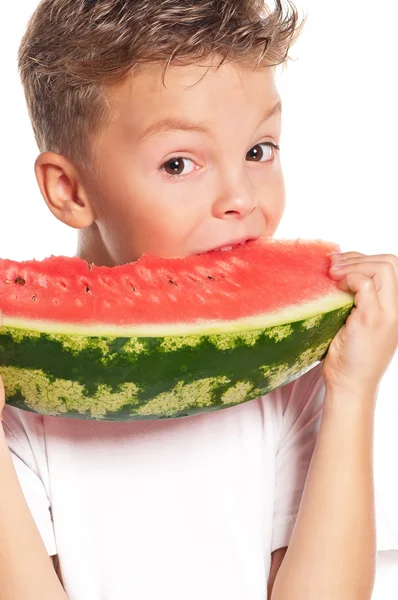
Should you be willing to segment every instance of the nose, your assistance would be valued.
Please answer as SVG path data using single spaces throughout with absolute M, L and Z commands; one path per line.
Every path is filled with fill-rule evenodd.
M 243 173 L 236 177 L 230 173 L 222 182 L 216 199 L 213 205 L 213 216 L 220 219 L 233 218 L 244 218 L 251 214 L 258 206 L 257 198 L 247 175 Z

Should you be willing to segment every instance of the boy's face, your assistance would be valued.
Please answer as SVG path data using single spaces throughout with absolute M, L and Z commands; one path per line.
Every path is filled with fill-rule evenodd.
M 278 109 L 266 120 L 280 100 L 276 87 L 273 68 L 253 70 L 232 63 L 216 68 L 198 65 L 168 67 L 164 88 L 161 84 L 161 65 L 144 65 L 124 83 L 108 91 L 109 102 L 114 114 L 113 122 L 96 143 L 95 148 L 103 175 L 101 182 L 80 179 L 82 186 L 81 206 L 75 205 L 72 212 L 77 220 L 72 226 L 85 228 L 80 231 L 79 256 L 98 265 L 114 266 L 135 260 L 144 253 L 165 257 L 182 257 L 216 248 L 244 238 L 271 237 L 277 229 L 284 210 L 285 192 L 279 153 L 271 144 L 279 144 L 281 132 L 281 115 Z M 160 121 L 166 121 L 160 130 L 156 124 Z

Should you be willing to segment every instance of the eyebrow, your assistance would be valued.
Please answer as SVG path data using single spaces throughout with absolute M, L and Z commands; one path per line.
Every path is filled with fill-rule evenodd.
M 205 122 L 199 123 L 194 123 L 178 119 L 168 117 L 157 121 L 148 126 L 142 133 L 139 138 L 139 143 L 153 136 L 167 131 L 176 130 L 208 134 L 210 131 Z M 257 129 L 264 123 L 274 116 L 282 113 L 282 101 L 279 99 L 277 103 L 272 108 L 267 110 L 258 124 Z

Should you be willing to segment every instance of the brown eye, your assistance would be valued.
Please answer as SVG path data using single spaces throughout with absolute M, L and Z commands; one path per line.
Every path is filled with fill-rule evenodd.
M 188 174 L 194 170 L 194 165 L 192 160 L 185 158 L 178 157 L 172 159 L 163 165 L 162 169 L 165 171 L 166 175 L 171 176 L 179 176 Z M 187 163 L 192 163 L 192 168 L 187 170 L 185 167 L 184 161 L 189 162 Z
M 182 159 L 172 159 L 174 160 L 167 162 L 169 163 L 165 163 L 164 168 L 167 173 L 173 175 L 178 174 L 176 175 L 180 175 L 182 172 L 184 167 Z
M 273 157 L 276 149 L 280 148 L 274 144 L 270 143 L 262 143 L 255 146 L 248 152 L 247 157 L 248 161 L 261 162 L 266 162 L 271 161 Z M 263 150 L 263 146 L 264 147 L 268 148 L 268 152 Z

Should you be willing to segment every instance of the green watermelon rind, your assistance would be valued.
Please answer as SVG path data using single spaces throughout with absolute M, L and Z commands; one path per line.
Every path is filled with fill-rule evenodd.
M 181 330 L 165 336 L 97 335 L 76 333 L 43 331 L 31 328 L 10 327 L 10 320 L 5 319 L 0 330 L 0 373 L 4 382 L 7 403 L 18 408 L 49 416 L 116 421 L 179 418 L 231 407 L 252 400 L 292 381 L 323 359 L 332 340 L 352 310 L 354 299 L 341 291 L 312 303 L 294 307 L 293 311 L 279 311 L 277 315 L 265 315 L 261 327 L 236 330 L 237 324 L 228 331 L 203 326 L 200 332 L 181 335 Z

